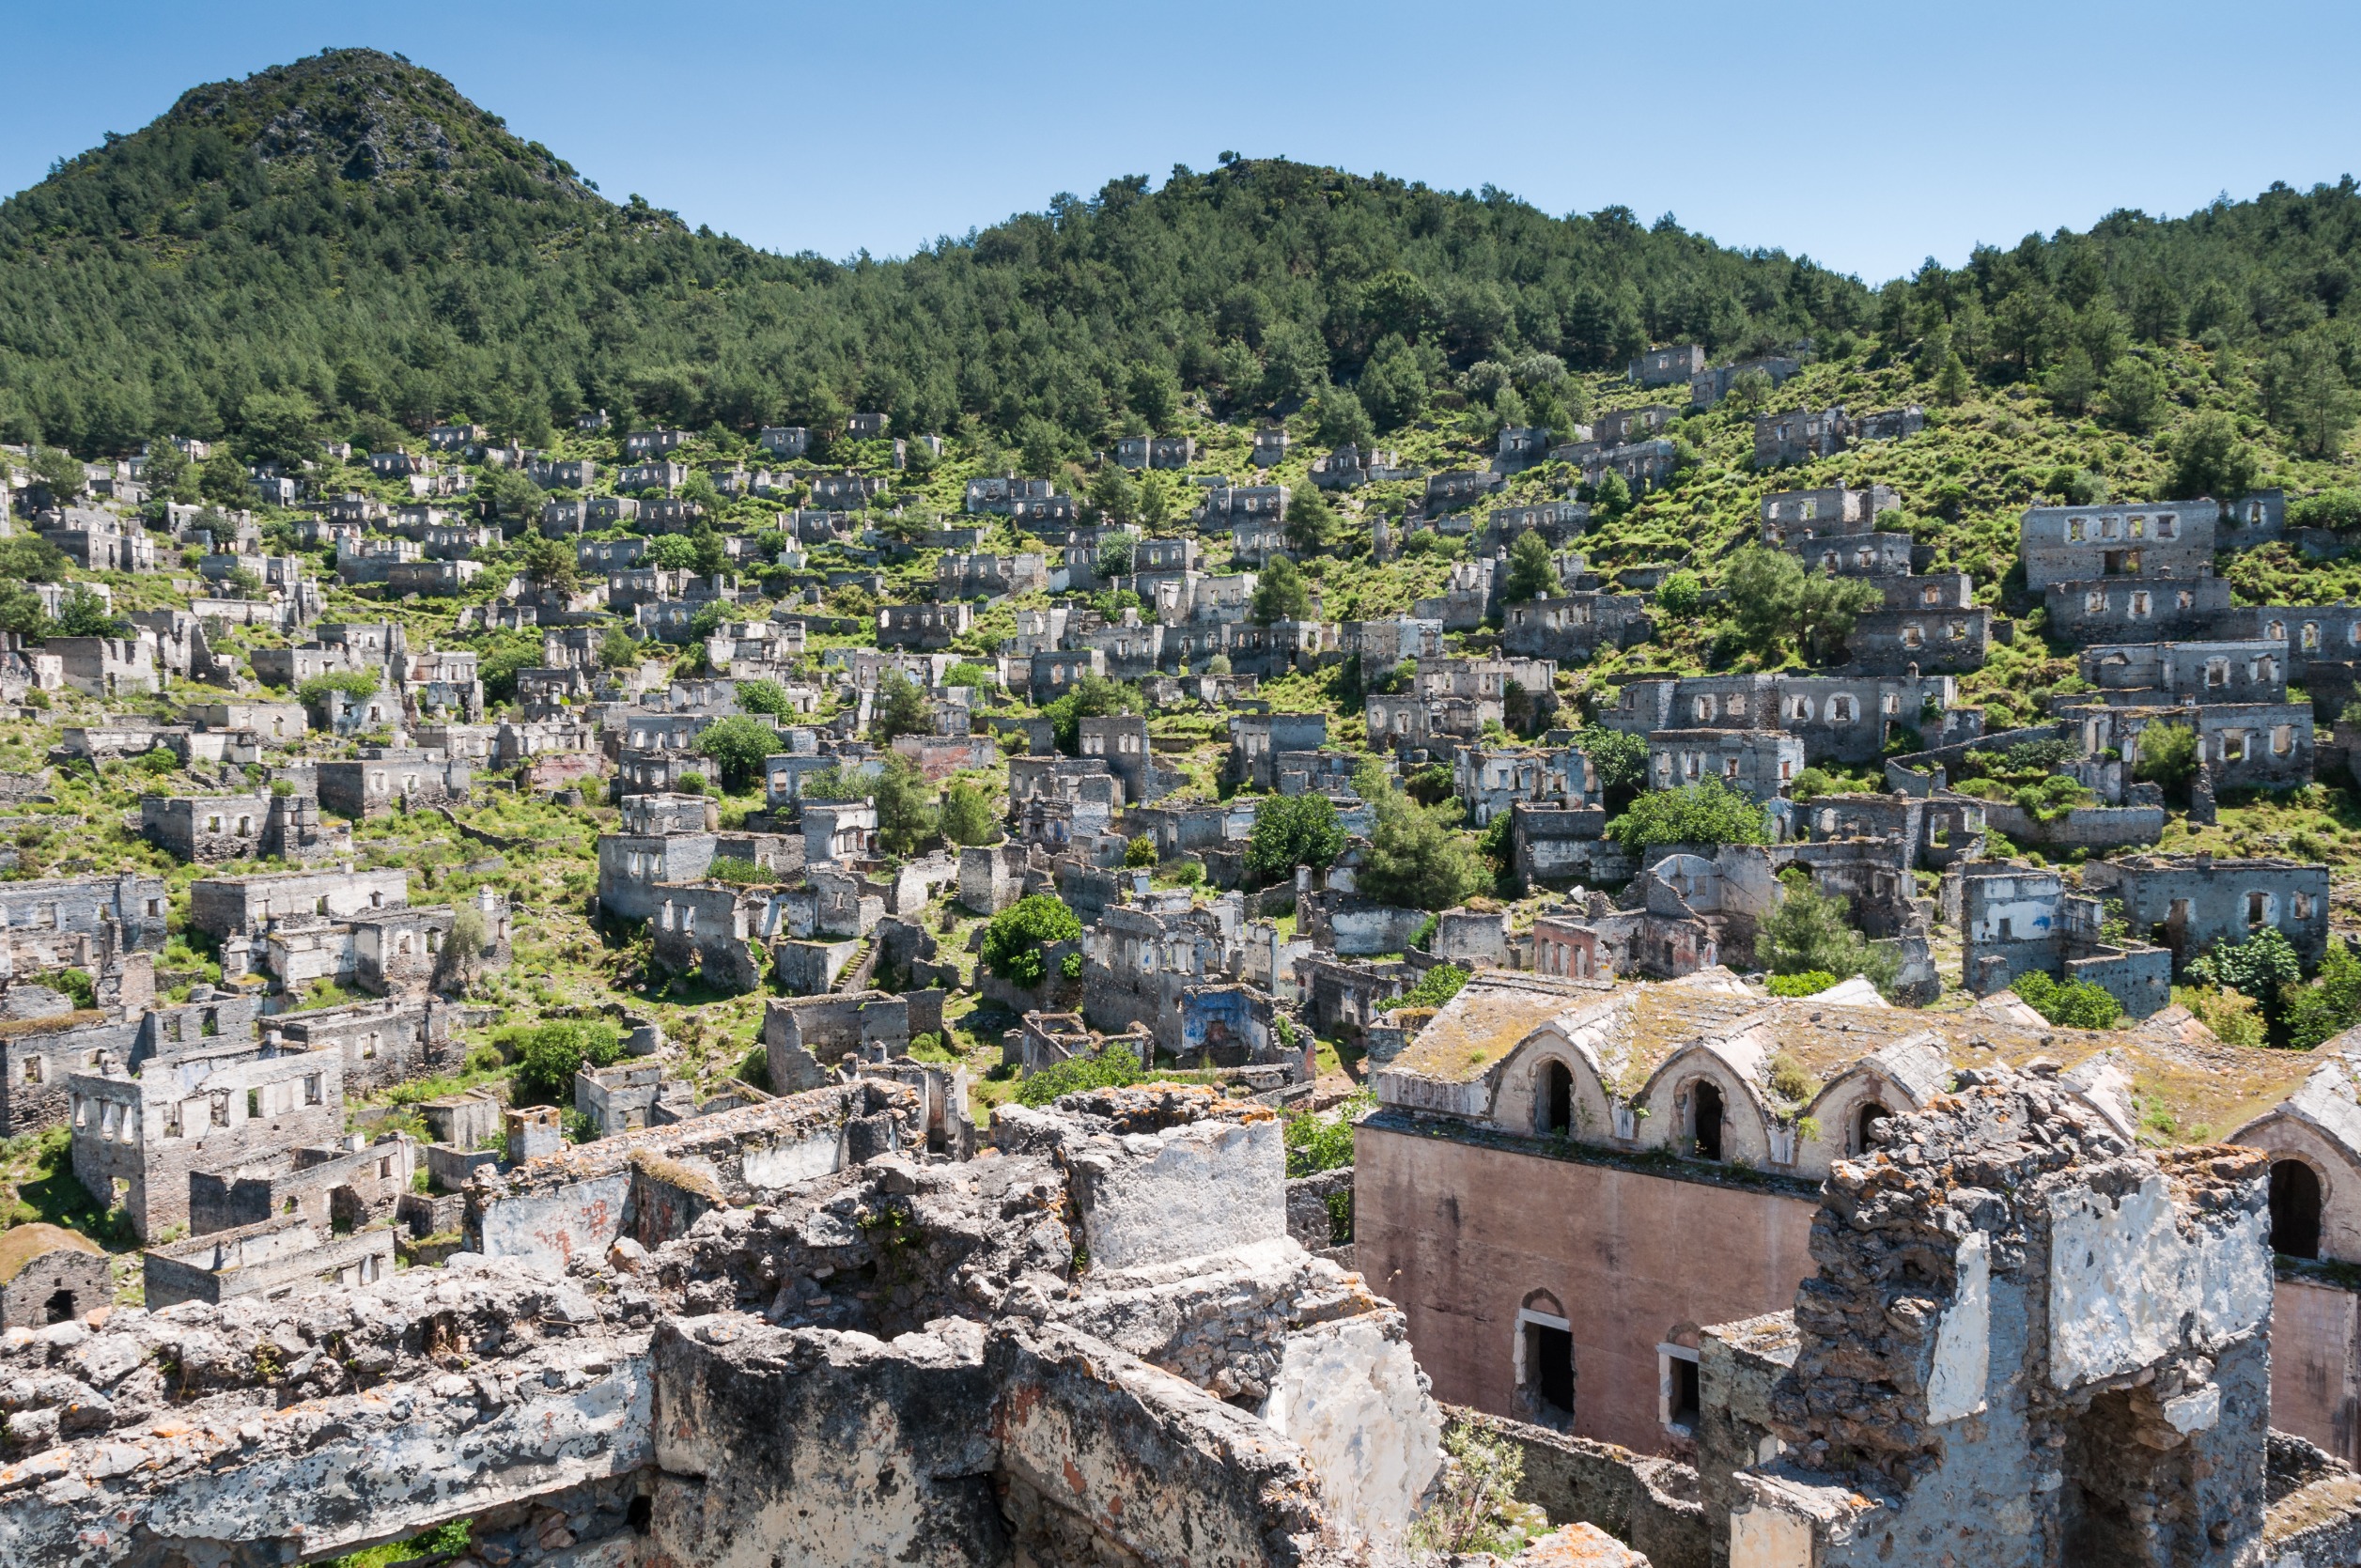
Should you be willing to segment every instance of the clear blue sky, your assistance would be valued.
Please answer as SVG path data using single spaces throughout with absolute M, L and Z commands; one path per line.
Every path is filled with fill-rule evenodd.
M 2361 166 L 2361 95 L 2350 87 L 2361 8 L 2322 4 L 1922 4 L 1440 6 L 1211 1 L 1185 8 L 1020 4 L 652 5 L 140 3 L 0 0 L 10 70 L 0 97 L 0 191 L 39 180 L 53 160 L 148 122 L 188 87 L 344 44 L 400 52 L 567 159 L 618 200 L 629 192 L 769 249 L 892 256 L 1127 174 L 1211 167 L 1221 149 L 1335 163 L 1457 189 L 1495 184 L 1557 214 L 1619 203 L 1732 244 L 1800 251 L 1873 282 L 2035 230 L 2083 226 L 2118 206 L 2173 215 L 2281 180 L 2302 188 Z

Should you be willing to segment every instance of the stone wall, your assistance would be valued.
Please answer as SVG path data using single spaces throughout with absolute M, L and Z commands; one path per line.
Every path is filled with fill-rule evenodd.
M 1552 1525 L 1589 1522 L 1644 1554 L 1651 1568 L 1708 1568 L 1716 1562 L 1702 1505 L 1698 1500 L 1698 1471 L 1668 1459 L 1644 1457 L 1620 1446 L 1582 1438 L 1470 1409 L 1447 1406 L 1449 1423 L 1511 1446 L 1520 1455 L 1525 1469 L 1515 1497 L 1543 1509 Z
M 1794 1363 L 1770 1393 L 1769 1422 L 1786 1455 L 1739 1472 L 1730 1521 L 1732 1563 L 1810 1562 L 1914 1568 L 1961 1560 L 2110 1566 L 2257 1560 L 2264 1518 L 2271 1281 L 2262 1154 L 2223 1145 L 2144 1152 L 2065 1091 L 2040 1078 L 1969 1069 L 1952 1094 L 1898 1121 L 1873 1158 L 1834 1166 L 1812 1226 L 1816 1273 L 1796 1295 Z
M 469 1182 L 466 1230 L 473 1248 L 489 1257 L 560 1262 L 574 1256 L 602 1257 L 617 1238 L 629 1235 L 646 1247 L 670 1238 L 648 1231 L 636 1193 L 639 1178 L 633 1157 L 644 1153 L 706 1172 L 734 1202 L 822 1176 L 887 1150 L 924 1143 L 916 1094 L 901 1086 L 863 1081 L 575 1145 L 504 1172 L 481 1171 Z

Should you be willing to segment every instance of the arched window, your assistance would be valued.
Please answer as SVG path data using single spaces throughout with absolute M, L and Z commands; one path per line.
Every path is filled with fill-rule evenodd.
M 2281 1255 L 2310 1259 L 2320 1256 L 2322 1193 L 2318 1175 L 2307 1163 L 2295 1159 L 2281 1159 L 2271 1164 L 2269 1181 L 2272 1250 Z
M 1855 1132 L 1855 1153 L 1865 1155 L 1871 1152 L 1878 1125 L 1892 1113 L 1880 1102 L 1872 1100 L 1862 1105 L 1856 1111 Z
M 1542 1089 L 1543 1132 L 1554 1136 L 1569 1136 L 1572 1128 L 1573 1080 L 1571 1072 L 1563 1063 L 1552 1060 L 1546 1064 L 1542 1073 Z
M 1561 1428 L 1571 1425 L 1575 1405 L 1574 1350 L 1569 1321 L 1561 1303 L 1549 1292 L 1538 1290 L 1529 1294 L 1519 1312 L 1516 1352 L 1519 1401 L 1540 1423 Z
M 1691 1087 L 1691 1131 L 1697 1158 L 1719 1162 L 1723 1157 L 1722 1123 L 1723 1119 L 1723 1097 L 1718 1086 L 1701 1079 Z

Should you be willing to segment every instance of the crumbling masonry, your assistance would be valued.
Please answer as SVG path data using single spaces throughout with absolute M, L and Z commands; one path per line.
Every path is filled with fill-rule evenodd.
M 9 1450 L 0 1475 L 0 1561 L 257 1565 L 324 1556 L 471 1518 L 477 1560 L 505 1563 L 1364 1563 L 1392 1555 L 1437 1466 L 1440 1421 L 1391 1307 L 1287 1235 L 1281 1125 L 1268 1110 L 1173 1087 L 1075 1095 L 1053 1111 L 1003 1110 L 997 1151 L 973 1162 L 921 1164 L 881 1143 L 911 1119 L 912 1090 L 876 1083 L 867 1160 L 807 1164 L 772 1188 L 751 1159 L 724 1184 L 649 1152 L 633 1159 L 673 1219 L 645 1211 L 601 1256 L 576 1251 L 570 1265 L 462 1253 L 443 1270 L 412 1269 L 371 1292 L 116 1312 L 99 1327 L 70 1323 L 0 1338 Z

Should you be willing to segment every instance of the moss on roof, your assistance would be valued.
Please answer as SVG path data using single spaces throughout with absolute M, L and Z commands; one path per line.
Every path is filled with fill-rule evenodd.
M 1956 1014 L 1830 1004 L 1814 998 L 1776 999 L 1715 981 L 1637 985 L 1613 990 L 1520 973 L 1480 972 L 1388 1067 L 1443 1082 L 1470 1082 L 1488 1075 L 1539 1028 L 1556 1019 L 1591 1034 L 1613 1094 L 1634 1096 L 1665 1062 L 1692 1043 L 1756 1032 L 1763 1063 L 1783 1055 L 1822 1084 L 1834 1080 L 1864 1057 L 1910 1036 L 1919 1036 L 1956 1067 L 2051 1062 L 2069 1071 L 2104 1053 L 2130 1079 L 2147 1139 L 2198 1141 L 2224 1135 L 2291 1095 L 2321 1063 L 2318 1054 L 2236 1047 L 2224 1043 L 2177 1007 L 2129 1030 L 2082 1031 L 2020 1023 L 1989 1007 Z
M 19 1225 L 0 1233 L 0 1284 L 6 1284 L 35 1259 L 54 1250 L 62 1249 L 98 1254 L 102 1250 L 85 1236 L 46 1222 L 32 1222 Z

